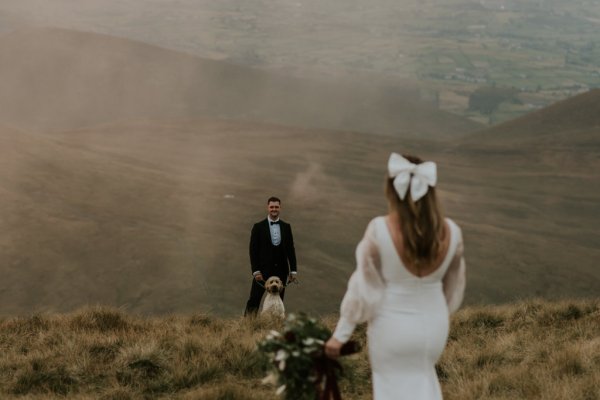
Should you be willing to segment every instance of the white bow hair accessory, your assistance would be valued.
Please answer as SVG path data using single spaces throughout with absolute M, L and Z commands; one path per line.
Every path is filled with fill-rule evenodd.
M 420 164 L 414 164 L 402 156 L 396 153 L 391 153 L 388 163 L 388 173 L 391 178 L 394 178 L 393 185 L 401 200 L 404 200 L 409 186 L 411 198 L 416 202 L 426 194 L 430 186 L 433 187 L 436 185 L 437 177 L 437 168 L 435 163 L 430 161 L 424 162 Z

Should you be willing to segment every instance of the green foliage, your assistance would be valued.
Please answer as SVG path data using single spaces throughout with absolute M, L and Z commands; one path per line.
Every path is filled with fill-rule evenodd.
M 519 103 L 519 100 L 517 96 L 518 92 L 517 90 L 512 88 L 490 87 L 480 87 L 473 92 L 469 97 L 469 111 L 476 111 L 486 115 L 491 115 L 503 102 Z
M 315 318 L 310 318 L 304 314 L 290 314 L 286 320 L 282 334 L 272 330 L 264 340 L 259 343 L 258 349 L 268 360 L 271 366 L 271 374 L 265 379 L 278 385 L 277 393 L 285 393 L 285 398 L 289 400 L 314 400 L 317 396 L 317 390 L 315 384 L 317 380 L 317 372 L 315 368 L 315 360 L 323 356 L 323 344 L 331 335 L 331 331 L 317 322 Z

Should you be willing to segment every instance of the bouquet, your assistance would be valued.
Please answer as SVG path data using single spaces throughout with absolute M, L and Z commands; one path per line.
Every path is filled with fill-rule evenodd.
M 316 319 L 308 317 L 305 313 L 289 314 L 285 322 L 283 332 L 271 331 L 258 345 L 258 350 L 267 358 L 271 370 L 263 382 L 277 385 L 276 393 L 284 395 L 286 400 L 326 400 L 330 398 L 341 399 L 337 385 L 337 379 L 342 370 L 339 363 L 326 357 L 324 353 L 324 342 L 332 336 L 330 330 L 318 323 Z M 355 342 L 348 342 L 342 349 L 342 354 L 350 354 L 358 351 L 358 347 Z

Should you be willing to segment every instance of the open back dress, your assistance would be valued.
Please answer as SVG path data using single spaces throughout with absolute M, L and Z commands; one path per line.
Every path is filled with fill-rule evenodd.
M 411 272 L 404 264 L 393 242 L 385 217 L 377 217 L 371 221 L 362 240 L 356 248 L 357 268 L 350 279 L 341 307 L 341 317 L 333 336 L 342 342 L 347 341 L 358 323 L 368 321 L 368 343 L 372 374 L 373 395 L 375 400 L 435 400 L 443 398 L 435 370 L 435 366 L 446 344 L 449 328 L 449 315 L 461 305 L 465 286 L 465 264 L 462 256 L 463 250 L 461 229 L 451 220 L 446 218 L 450 236 L 446 254 L 438 267 L 428 275 L 420 277 Z

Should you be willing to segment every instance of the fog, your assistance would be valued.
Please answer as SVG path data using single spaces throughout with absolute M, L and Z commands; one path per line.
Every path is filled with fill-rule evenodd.
M 484 123 L 501 122 L 589 89 L 598 86 L 600 57 L 596 45 L 600 38 L 600 3 L 594 0 L 565 1 L 559 0 L 376 0 L 368 1 L 346 0 L 98 0 L 20 0 L 0 3 L 0 33 L 35 27 L 59 27 L 132 39 L 212 60 L 220 60 L 291 76 L 340 81 L 381 82 L 385 85 L 419 85 L 418 99 L 429 101 L 441 109 Z M 476 113 L 477 107 L 469 103 L 469 95 L 482 86 L 511 87 L 519 91 L 511 106 L 492 110 L 491 115 Z
M 570 144 L 589 149 L 595 135 L 598 101 L 576 103 L 581 115 L 557 107 L 566 139 L 561 149 L 556 135 L 547 143 L 537 141 L 549 130 L 536 119 L 515 124 L 522 129 L 513 132 L 501 123 L 593 87 L 600 82 L 600 3 L 594 0 L 564 1 L 438 0 L 432 1 L 268 0 L 24 0 L 0 2 L 0 223 L 0 261 L 4 267 L 0 290 L 0 312 L 17 313 L 43 306 L 64 311 L 85 303 L 129 304 L 133 310 L 153 313 L 194 310 L 201 303 L 227 314 L 236 314 L 245 300 L 247 285 L 247 245 L 250 223 L 264 217 L 264 199 L 273 193 L 283 198 L 286 212 L 298 233 L 298 248 L 314 310 L 330 312 L 336 307 L 352 264 L 353 249 L 368 220 L 385 208 L 381 187 L 382 161 L 390 148 L 405 147 L 431 152 L 440 162 L 444 195 L 450 200 L 449 215 L 456 215 L 469 237 L 473 269 L 470 301 L 497 302 L 528 294 L 560 296 L 592 292 L 598 276 L 590 265 L 597 257 L 595 191 L 582 201 L 573 197 L 570 187 L 587 187 L 590 173 L 554 174 L 569 153 L 585 171 L 598 171 L 596 157 L 577 157 Z M 470 107 L 471 93 L 494 93 L 494 88 L 507 88 L 514 97 L 485 108 Z M 488 130 L 470 141 L 471 135 L 489 125 L 499 126 L 499 140 L 490 144 Z M 572 262 L 569 274 L 585 277 L 564 285 L 566 272 L 545 276 Z M 537 278 L 513 283 L 514 270 Z M 554 233 L 566 221 L 573 226 L 559 234 Z M 548 232 L 557 241 L 547 248 Z M 579 179 L 564 186 L 562 179 Z M 557 215 L 555 222 L 541 216 Z M 502 142 L 508 133 L 514 142 Z M 529 150 L 543 160 L 528 157 Z M 584 135 L 572 136 L 573 127 Z M 552 212 L 539 211 L 542 203 Z M 305 305 L 298 295 L 296 306 Z
M 225 59 L 244 64 L 274 68 L 285 67 L 288 72 L 305 74 L 312 69 L 325 73 L 327 68 L 340 67 L 359 70 L 360 62 L 366 63 L 370 57 L 396 59 L 402 63 L 402 38 L 398 35 L 383 37 L 384 31 L 404 30 L 402 24 L 416 9 L 416 1 L 356 1 L 288 0 L 276 1 L 254 0 L 224 0 L 220 1 L 200 0 L 116 0 L 79 2 L 70 0 L 25 0 L 0 5 L 0 9 L 5 16 L 1 28 L 3 32 L 30 26 L 50 26 L 108 34 L 134 39 L 212 59 Z M 382 43 L 374 47 L 364 47 L 364 40 L 370 36 L 382 37 Z

